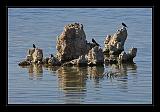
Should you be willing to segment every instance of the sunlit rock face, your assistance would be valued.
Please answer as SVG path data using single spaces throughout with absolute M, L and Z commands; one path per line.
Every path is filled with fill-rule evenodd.
M 27 66 L 31 64 L 32 63 L 42 63 L 43 57 L 43 50 L 38 48 L 31 48 L 29 49 L 28 50 L 27 55 L 25 59 L 22 61 L 18 63 L 18 65 L 23 66 Z
M 57 40 L 57 46 L 56 44 L 57 53 L 56 53 L 58 60 L 59 60 L 63 62 L 75 59 L 82 55 L 86 54 L 88 52 L 87 49 L 87 42 L 85 33 L 83 29 L 83 25 L 78 23 L 72 23 L 74 24 L 69 24 L 64 27 L 64 30 L 60 35 Z
M 125 41 L 127 38 L 127 29 L 124 27 L 120 28 L 122 29 L 117 30 L 115 34 L 113 36 L 109 35 L 108 34 L 104 42 L 105 46 L 104 50 L 103 48 L 104 53 L 116 55 L 120 54 L 124 49 L 124 45 Z
M 35 49 L 35 50 L 32 55 L 33 60 L 31 61 L 34 62 L 42 61 L 43 57 L 43 53 L 42 49 L 36 48 Z
M 27 62 L 28 61 L 35 62 L 42 61 L 43 57 L 43 50 L 38 48 L 30 48 L 32 49 L 28 49 L 28 55 L 26 57 Z

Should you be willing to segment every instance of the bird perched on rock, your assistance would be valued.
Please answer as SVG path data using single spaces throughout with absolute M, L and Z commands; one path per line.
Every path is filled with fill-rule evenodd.
M 125 25 L 122 21 L 122 25 L 125 27 L 127 27 L 126 24 Z
M 53 54 L 50 54 L 51 59 L 53 56 Z
M 81 28 L 83 29 L 83 24 L 81 24 Z
M 95 41 L 92 37 L 92 42 L 96 44 L 96 46 L 101 46 Z
M 36 47 L 34 43 L 33 46 L 34 50 Z

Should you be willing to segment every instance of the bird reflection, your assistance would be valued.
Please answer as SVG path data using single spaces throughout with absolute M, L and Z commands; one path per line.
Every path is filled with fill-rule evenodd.
M 41 64 L 33 64 L 28 67 L 29 79 L 33 79 L 31 80 L 36 79 L 42 79 L 43 75 L 43 69 Z
M 95 66 L 93 67 L 88 67 L 88 74 L 91 80 L 92 79 L 93 79 L 95 83 L 95 85 L 98 85 L 100 80 L 103 79 L 104 74 L 103 76 L 104 72 L 104 67 L 100 66 Z
M 109 69 L 107 72 L 107 76 L 111 76 L 112 78 L 117 77 L 127 76 L 128 72 L 136 73 L 137 71 L 136 72 L 137 67 L 135 63 L 125 64 L 121 64 L 123 63 L 119 64 L 109 64 L 107 65 Z
M 113 83 L 117 83 L 117 86 L 121 92 L 129 92 L 127 91 L 128 89 L 128 75 L 134 74 L 137 73 L 137 67 L 135 63 L 130 63 L 132 64 L 110 64 L 109 63 L 108 68 L 110 68 L 106 74 L 107 74 L 107 78 L 108 78 L 112 81 L 114 78 L 115 82 Z

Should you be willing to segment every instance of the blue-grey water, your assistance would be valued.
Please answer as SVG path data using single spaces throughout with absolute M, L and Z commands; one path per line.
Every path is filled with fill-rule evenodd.
M 8 103 L 11 104 L 151 104 L 152 102 L 152 8 L 9 8 L 8 11 Z M 125 51 L 132 47 L 137 47 L 138 49 L 137 55 L 134 59 L 135 64 L 111 65 L 106 65 L 103 67 L 59 67 L 49 68 L 32 66 L 25 68 L 20 67 L 17 63 L 24 59 L 27 53 L 28 48 L 32 48 L 33 43 L 41 49 L 42 47 L 45 57 L 52 53 L 56 54 L 56 39 L 58 35 L 60 35 L 63 30 L 64 25 L 75 22 L 83 23 L 88 42 L 93 38 L 104 48 L 104 39 L 109 34 L 114 34 L 117 29 L 121 27 L 121 21 L 127 24 L 128 36 L 125 45 Z M 109 77 L 104 74 L 109 71 L 110 72 L 117 72 L 113 77 Z

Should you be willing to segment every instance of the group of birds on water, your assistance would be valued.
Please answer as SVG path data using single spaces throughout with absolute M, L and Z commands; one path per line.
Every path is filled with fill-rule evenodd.
M 92 42 L 97 46 L 101 46 L 95 41 L 96 40 L 92 38 Z M 125 28 L 126 27 L 128 26 L 126 24 L 122 22 L 122 24 Z M 36 47 L 34 43 L 33 46 L 34 50 Z M 50 54 L 51 59 L 53 56 L 53 54 Z

